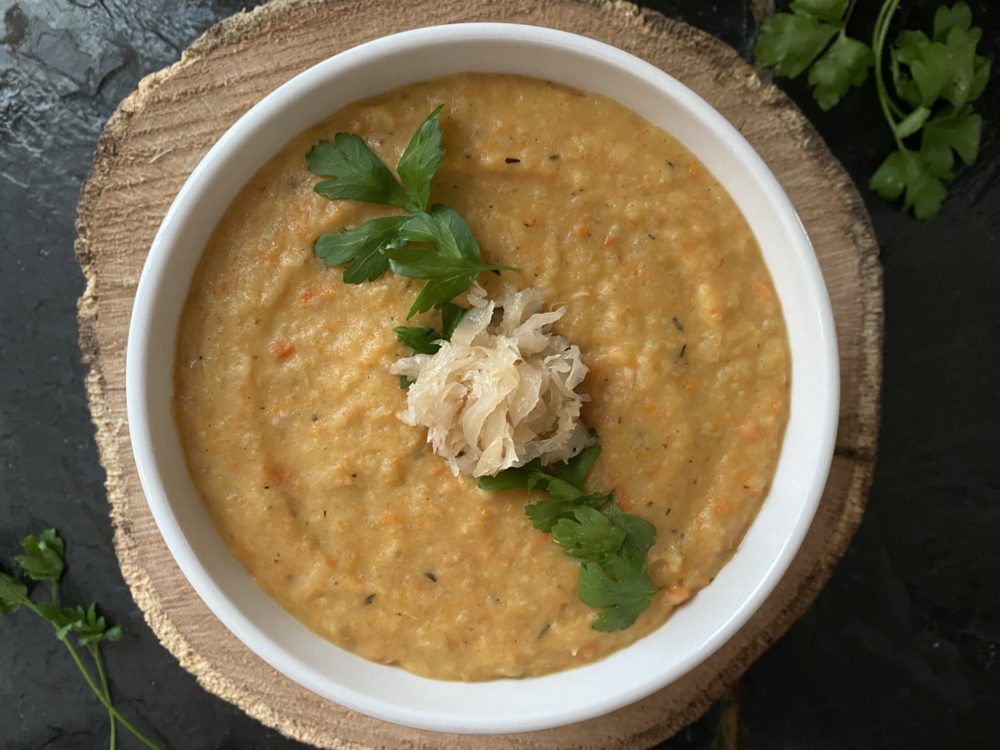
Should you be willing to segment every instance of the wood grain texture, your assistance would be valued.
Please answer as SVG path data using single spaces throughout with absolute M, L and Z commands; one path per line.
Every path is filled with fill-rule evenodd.
M 165 645 L 205 688 L 289 736 L 326 748 L 633 748 L 655 744 L 697 718 L 805 611 L 843 553 L 861 516 L 872 477 L 878 426 L 881 370 L 882 292 L 876 242 L 861 200 L 845 172 L 798 109 L 723 43 L 690 27 L 623 2 L 413 0 L 407 3 L 380 3 L 375 0 L 276 0 L 254 11 L 238 14 L 210 29 L 187 50 L 176 65 L 146 78 L 109 119 L 79 205 L 77 254 L 88 284 L 79 304 L 81 347 L 88 369 L 87 390 L 107 482 L 117 552 L 126 581 L 151 627 Z M 177 190 L 212 143 L 249 107 L 290 77 L 328 56 L 368 40 L 416 26 L 475 20 L 509 21 L 561 28 L 614 44 L 662 68 L 704 97 L 736 126 L 764 158 L 788 192 L 814 244 L 832 298 L 841 355 L 842 401 L 836 457 L 817 516 L 788 574 L 748 624 L 707 662 L 664 690 L 612 714 L 577 725 L 534 733 L 483 738 L 428 733 L 379 722 L 326 702 L 275 672 L 238 642 L 207 609 L 187 583 L 163 543 L 143 497 L 132 456 L 125 410 L 124 367 L 127 330 L 135 287 L 151 240 Z

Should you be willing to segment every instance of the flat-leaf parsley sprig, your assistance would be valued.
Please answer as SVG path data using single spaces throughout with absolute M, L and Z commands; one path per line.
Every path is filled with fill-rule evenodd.
M 871 48 L 845 34 L 856 0 L 792 0 L 789 13 L 778 13 L 762 25 L 755 51 L 756 59 L 783 76 L 796 77 L 809 67 L 809 81 L 814 87 L 814 97 L 824 111 L 835 106 L 852 85 L 859 86 L 867 79 L 867 68 L 874 66 L 876 91 L 882 112 L 898 148 L 888 156 L 871 177 L 869 187 L 882 197 L 894 201 L 902 196 L 904 210 L 912 210 L 919 220 L 935 217 L 948 193 L 944 183 L 953 177 L 956 155 L 966 165 L 973 164 L 978 156 L 982 119 L 970 106 L 982 95 L 990 74 L 990 60 L 976 53 L 983 32 L 972 24 L 972 14 L 965 1 L 937 7 L 931 37 L 922 31 L 902 30 L 887 49 L 888 32 L 900 0 L 884 0 L 873 30 Z M 884 64 L 887 51 L 894 96 L 889 89 Z
M 888 156 L 872 177 L 868 185 L 881 196 L 891 200 L 903 197 L 905 210 L 912 208 L 917 218 L 926 219 L 936 215 L 947 195 L 944 181 L 952 178 L 956 154 L 967 165 L 973 164 L 978 156 L 982 120 L 970 105 L 981 96 L 989 78 L 990 62 L 975 52 L 982 35 L 981 29 L 971 26 L 971 12 L 964 2 L 938 8 L 934 19 L 932 39 L 920 31 L 902 31 L 889 51 L 892 79 L 896 94 L 909 107 L 903 107 L 892 98 L 886 87 L 882 58 L 890 23 L 900 0 L 887 0 L 876 22 L 874 37 L 876 60 L 876 82 L 882 111 L 896 142 L 897 150 Z M 920 133 L 920 141 L 916 149 L 908 146 L 906 140 Z
M 315 241 L 314 254 L 329 266 L 348 264 L 343 276 L 345 282 L 355 284 L 375 280 L 391 267 L 395 274 L 427 281 L 408 311 L 407 318 L 448 303 L 471 286 L 479 274 L 487 271 L 516 270 L 509 266 L 487 264 L 482 258 L 479 246 L 469 226 L 454 210 L 439 204 L 428 207 L 431 182 L 445 154 L 439 120 L 444 105 L 439 105 L 423 122 L 411 139 L 396 168 L 399 180 L 358 135 L 338 132 L 332 141 L 321 141 L 308 152 L 306 159 L 309 171 L 325 178 L 315 185 L 315 192 L 332 200 L 353 200 L 395 207 L 409 213 L 371 219 L 357 226 L 322 235 Z
M 828 110 L 836 105 L 852 86 L 863 85 L 875 60 L 872 51 L 865 43 L 847 35 L 846 28 L 857 0 L 793 0 L 790 5 L 791 12 L 776 14 L 763 23 L 754 53 L 758 61 L 772 68 L 779 75 L 794 78 L 809 68 L 808 80 L 814 87 L 813 95 L 822 110 Z
M 646 555 L 654 542 L 656 531 L 653 525 L 641 517 L 621 511 L 612 493 L 584 492 L 583 484 L 601 450 L 600 444 L 596 441 L 574 458 L 544 468 L 537 459 L 521 467 L 506 470 L 493 477 L 484 477 L 479 480 L 479 488 L 490 491 L 521 489 L 545 491 L 550 498 L 526 505 L 525 511 L 534 528 L 549 533 L 568 555 L 580 561 L 579 596 L 584 603 L 600 610 L 592 626 L 597 631 L 610 631 L 628 628 L 650 605 L 656 592 L 647 570 Z
M 161 747 L 143 734 L 118 712 L 112 702 L 109 685 L 100 650 L 101 643 L 119 641 L 124 634 L 119 626 L 110 626 L 95 605 L 64 607 L 60 605 L 59 582 L 65 569 L 65 543 L 54 529 L 47 529 L 37 536 L 29 535 L 22 542 L 23 554 L 17 555 L 15 560 L 25 576 L 31 581 L 47 582 L 49 586 L 49 602 L 37 602 L 31 598 L 29 584 L 21 579 L 0 571 L 0 615 L 12 614 L 23 607 L 50 624 L 57 639 L 62 642 L 92 692 L 107 711 L 110 723 L 109 748 L 113 750 L 117 745 L 117 724 L 119 723 L 147 747 L 157 750 Z M 96 674 L 96 678 L 84 663 L 77 646 L 89 652 Z M 72 644 L 71 636 L 76 636 L 77 647 Z

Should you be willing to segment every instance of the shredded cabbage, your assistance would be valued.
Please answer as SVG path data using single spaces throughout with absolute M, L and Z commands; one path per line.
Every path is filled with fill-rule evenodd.
M 397 416 L 408 425 L 426 427 L 434 452 L 446 460 L 455 475 L 485 476 L 541 458 L 544 463 L 572 458 L 587 445 L 588 435 L 580 420 L 581 405 L 588 397 L 575 391 L 588 373 L 578 347 L 549 330 L 564 314 L 564 308 L 542 313 L 543 294 L 534 288 L 517 291 L 507 284 L 492 302 L 477 283 L 467 293 L 471 306 L 448 341 L 440 342 L 440 348 L 434 355 L 418 354 L 398 360 L 390 370 L 411 380 L 406 409 Z

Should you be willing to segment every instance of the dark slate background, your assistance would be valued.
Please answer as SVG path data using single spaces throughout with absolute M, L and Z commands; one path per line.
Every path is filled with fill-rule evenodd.
M 979 164 L 960 173 L 938 219 L 920 224 L 862 189 L 878 235 L 885 272 L 886 331 L 883 419 L 877 472 L 865 520 L 829 584 L 803 619 L 746 674 L 737 689 L 700 721 L 663 746 L 672 750 L 827 748 L 1000 748 L 1000 419 L 1000 205 L 999 84 L 995 79 L 979 106 L 987 121 Z M 182 49 L 211 24 L 246 5 L 240 0 L 0 0 L 0 414 L 0 564 L 8 568 L 20 536 L 54 524 L 68 538 L 70 568 L 64 584 L 66 601 L 98 601 L 126 631 L 126 638 L 106 651 L 119 709 L 172 748 L 301 748 L 207 693 L 160 647 L 130 597 L 114 558 L 103 481 L 84 395 L 74 313 L 84 282 L 73 256 L 75 206 L 102 123 L 142 76 L 176 61 Z M 105 747 L 106 719 L 47 628 L 23 611 L 0 621 L 0 749 Z M 819 112 L 803 83 L 783 82 L 861 187 L 892 144 L 869 84 L 832 113 Z M 748 56 L 757 29 L 747 0 L 667 0 L 646 4 L 712 32 Z M 975 20 L 985 29 L 986 52 L 996 63 L 1000 25 L 996 0 L 972 0 Z M 935 2 L 913 0 L 899 16 L 907 26 L 929 26 Z M 854 27 L 870 26 L 879 3 L 869 0 L 857 12 Z M 125 736 L 120 747 L 140 747 Z

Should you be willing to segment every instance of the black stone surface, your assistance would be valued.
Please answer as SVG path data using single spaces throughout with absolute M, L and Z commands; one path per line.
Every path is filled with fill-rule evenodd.
M 746 674 L 738 689 L 700 721 L 663 746 L 672 750 L 824 748 L 1000 748 L 1000 400 L 1000 148 L 997 137 L 1000 82 L 994 81 L 980 105 L 987 122 L 979 164 L 958 174 L 945 208 L 934 222 L 920 224 L 863 190 L 881 244 L 886 298 L 885 383 L 879 463 L 867 514 L 844 560 L 808 614 Z M 84 396 L 74 311 L 84 283 L 73 256 L 75 205 L 102 123 L 142 76 L 176 60 L 181 50 L 210 24 L 245 5 L 237 0 L 0 0 L 0 385 L 0 564 L 7 568 L 19 538 L 30 531 L 57 525 L 69 541 L 66 600 L 99 602 L 126 630 L 126 638 L 106 651 L 119 709 L 175 749 L 300 747 L 207 693 L 161 648 L 128 595 L 113 553 L 103 482 Z M 0 749 L 106 747 L 107 721 L 51 633 L 24 612 L 0 619 Z M 832 113 L 820 113 L 801 82 L 785 85 L 861 186 L 891 145 L 870 88 L 854 93 Z M 716 34 L 748 57 L 756 29 L 747 0 L 672 0 L 647 4 Z M 972 0 L 975 18 L 985 31 L 987 53 L 996 62 L 1000 29 L 996 0 Z M 900 15 L 908 26 L 929 24 L 936 2 L 911 1 Z M 856 25 L 869 24 L 879 5 L 872 0 L 859 6 Z M 124 736 L 120 748 L 140 747 Z

